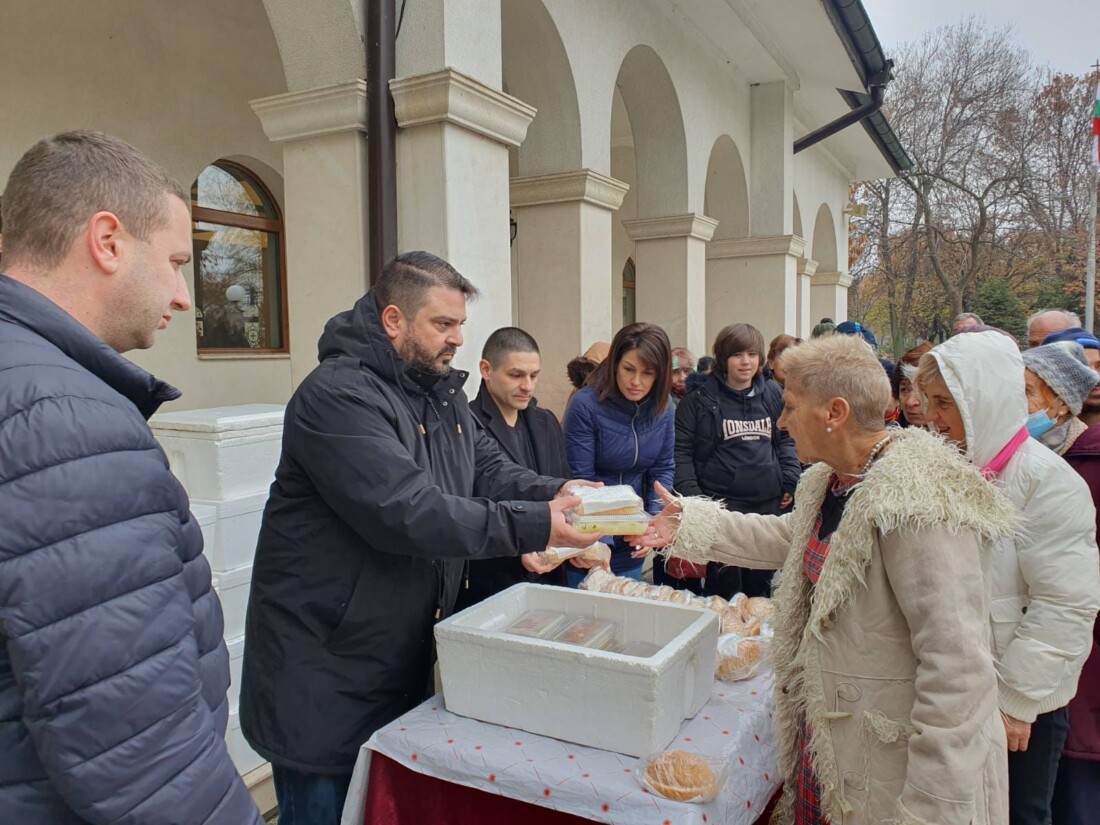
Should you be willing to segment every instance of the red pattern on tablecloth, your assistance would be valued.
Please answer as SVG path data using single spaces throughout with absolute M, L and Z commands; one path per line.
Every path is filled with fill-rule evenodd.
M 633 775 L 637 759 L 449 714 L 440 695 L 376 732 L 366 746 L 414 771 L 491 793 L 596 821 L 628 825 L 705 825 L 710 822 L 751 825 L 779 786 L 776 778 L 777 750 L 772 718 L 770 673 L 736 684 L 716 683 L 709 702 L 695 718 L 686 722 L 669 748 L 731 757 L 730 777 L 716 801 L 702 805 L 670 801 L 644 790 Z

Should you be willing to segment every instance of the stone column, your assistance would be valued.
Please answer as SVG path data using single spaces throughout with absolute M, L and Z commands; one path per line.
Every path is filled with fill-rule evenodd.
M 713 241 L 707 245 L 706 258 L 707 331 L 710 342 L 722 327 L 735 322 L 750 323 L 761 331 L 766 341 L 781 333 L 794 334 L 797 328 L 797 285 L 799 261 L 805 249 L 805 241 L 794 234 L 774 237 L 759 237 Z
M 673 347 L 685 346 L 693 352 L 704 352 L 709 343 L 706 339 L 706 247 L 717 226 L 717 221 L 697 212 L 680 215 L 636 219 L 623 222 L 623 227 L 635 243 L 636 291 L 636 311 L 638 320 L 652 322 L 665 328 Z
M 521 144 L 536 109 L 468 75 L 449 68 L 425 74 L 394 79 L 390 85 L 400 130 L 397 138 L 398 242 L 400 251 L 423 249 L 443 257 L 478 287 L 482 297 L 470 304 L 465 343 L 455 362 L 461 367 L 475 372 L 482 346 L 490 331 L 512 323 L 511 269 L 509 245 L 509 190 L 508 147 Z M 477 392 L 473 381 L 466 390 Z
M 317 342 L 329 317 L 349 308 L 368 289 L 366 215 L 367 211 L 366 88 L 362 80 L 255 100 L 250 103 L 270 141 L 283 144 L 284 214 L 292 384 L 296 386 L 317 363 Z
M 813 323 L 817 323 L 823 317 L 830 317 L 837 323 L 847 319 L 847 292 L 854 280 L 850 274 L 842 272 L 826 272 L 818 271 L 813 275 L 811 290 L 811 314 Z
M 818 263 L 812 259 L 801 257 L 797 260 L 796 319 L 795 335 L 804 338 L 809 338 L 818 319 L 812 318 L 811 305 L 811 291 L 812 279 L 817 269 Z
M 612 218 L 629 188 L 625 183 L 587 169 L 554 174 L 513 178 L 510 187 L 511 204 L 518 225 L 515 243 L 517 325 L 532 334 L 539 343 L 544 368 L 538 386 L 539 403 L 561 416 L 571 387 L 564 370 L 565 364 L 597 340 L 610 341 L 612 336 L 612 263 Z

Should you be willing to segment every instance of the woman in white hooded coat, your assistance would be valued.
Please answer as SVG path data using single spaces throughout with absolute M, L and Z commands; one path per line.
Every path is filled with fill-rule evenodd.
M 1028 435 L 1023 359 L 1011 339 L 995 331 L 959 334 L 922 356 L 915 382 L 925 397 L 927 420 L 965 451 L 968 458 L 1005 494 L 1023 516 L 1015 536 L 996 542 L 991 563 L 991 625 L 998 676 L 999 704 L 1007 734 L 1009 752 L 1010 824 L 1044 825 L 1049 821 L 1051 799 L 1059 759 L 1068 726 L 1065 707 L 1076 692 L 1080 671 L 1091 647 L 1093 621 L 1100 606 L 1100 567 L 1095 536 L 1095 511 L 1087 484 L 1066 462 Z

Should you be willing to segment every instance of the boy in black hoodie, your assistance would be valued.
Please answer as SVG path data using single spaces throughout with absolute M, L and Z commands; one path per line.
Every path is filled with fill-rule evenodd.
M 698 390 L 688 395 L 677 409 L 675 452 L 676 469 L 675 486 L 680 495 L 703 495 L 722 500 L 730 511 L 776 515 L 791 506 L 801 469 L 792 439 L 775 425 L 783 409 L 782 388 L 763 375 L 765 341 L 759 330 L 747 324 L 733 324 L 721 330 L 714 343 L 716 364 L 713 373 Z M 704 593 L 729 598 L 734 592 L 769 596 L 771 573 L 713 564 L 708 565 Z

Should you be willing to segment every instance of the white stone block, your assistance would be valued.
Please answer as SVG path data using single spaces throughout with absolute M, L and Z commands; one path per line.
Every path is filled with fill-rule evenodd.
M 719 620 L 713 611 L 556 587 L 519 584 L 438 624 L 435 629 L 446 707 L 451 712 L 493 723 L 636 757 L 664 748 L 676 736 L 684 719 L 696 716 L 710 696 L 714 678 Z M 503 628 L 531 609 L 551 610 L 617 622 L 623 643 L 639 641 L 659 645 L 660 651 L 647 659 L 503 633 Z
M 250 564 L 235 569 L 215 574 L 212 579 L 213 588 L 217 594 L 221 603 L 224 619 L 224 638 L 233 639 L 243 636 L 245 631 L 245 620 L 251 581 L 252 565 Z
M 258 768 L 265 763 L 265 759 L 253 751 L 245 739 L 240 727 L 239 714 L 235 708 L 230 712 L 226 735 L 226 743 L 228 752 L 238 771 L 242 775 Z
M 227 696 L 230 708 L 237 708 L 239 704 L 240 686 L 242 672 L 244 645 L 244 636 L 233 638 L 225 640 L 229 655 L 230 673 L 231 681 Z
M 253 563 L 263 512 L 269 493 L 265 491 L 222 501 L 192 500 L 192 513 L 198 507 L 213 511 L 215 517 L 210 528 L 204 528 L 204 552 L 214 573 L 232 570 Z
M 150 418 L 150 427 L 168 456 L 171 468 L 192 498 L 203 500 L 225 500 L 267 491 L 272 481 L 280 455 L 284 406 L 269 404 L 245 405 L 159 414 Z

